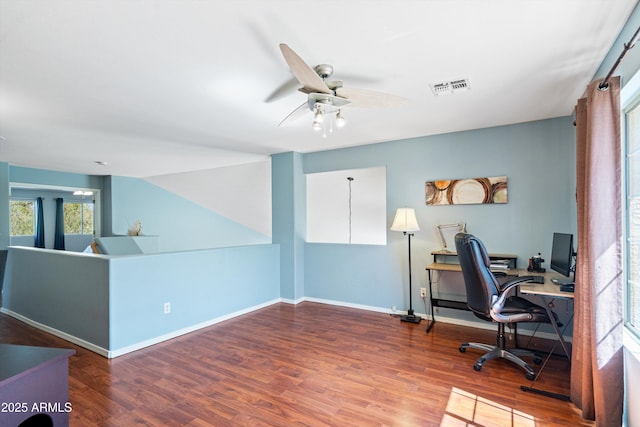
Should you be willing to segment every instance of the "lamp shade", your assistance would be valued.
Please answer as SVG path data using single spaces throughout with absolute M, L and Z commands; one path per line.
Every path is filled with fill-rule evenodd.
M 396 231 L 409 232 L 421 230 L 420 229 L 416 220 L 415 211 L 413 208 L 398 208 L 396 212 L 394 220 L 391 227 L 391 231 Z

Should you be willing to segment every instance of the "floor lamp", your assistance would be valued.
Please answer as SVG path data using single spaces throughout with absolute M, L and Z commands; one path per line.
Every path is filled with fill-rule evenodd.
M 398 208 L 393 222 L 391 228 L 392 231 L 402 231 L 404 235 L 408 236 L 408 252 L 409 274 L 409 307 L 408 314 L 401 317 L 401 321 L 413 323 L 419 323 L 422 319 L 421 317 L 415 315 L 412 305 L 412 293 L 411 270 L 411 237 L 414 235 L 411 232 L 420 230 L 416 220 L 415 211 L 413 208 Z

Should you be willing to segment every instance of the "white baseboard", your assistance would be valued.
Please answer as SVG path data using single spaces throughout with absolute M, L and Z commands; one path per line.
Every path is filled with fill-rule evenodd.
M 72 335 L 36 321 L 7 309 L 3 308 L 0 308 L 0 312 L 4 313 L 16 319 L 33 327 L 63 339 L 79 346 L 87 349 L 105 357 L 109 357 L 109 350 L 79 338 Z
M 338 306 L 390 314 L 404 315 L 408 312 L 395 310 L 382 307 L 371 306 L 311 297 L 305 297 L 294 302 L 290 301 L 282 301 L 295 304 L 306 301 Z M 445 323 L 492 331 L 496 331 L 496 325 L 489 322 L 481 321 L 472 321 L 450 317 L 435 315 L 436 323 Z M 556 334 L 552 332 L 544 332 L 536 331 L 535 336 L 541 338 L 551 340 L 557 340 Z M 518 328 L 518 334 L 525 336 L 533 336 L 535 331 Z M 428 314 L 415 312 L 415 315 L 427 320 L 432 319 Z M 572 341 L 572 337 L 562 336 L 567 343 Z
M 67 333 L 51 327 L 4 308 L 0 308 L 0 311 L 35 328 L 46 332 L 94 352 L 106 358 L 114 358 L 148 347 L 209 326 L 240 316 L 283 301 L 279 298 L 241 310 L 194 325 L 184 328 L 153 338 L 114 350 L 109 350 Z
M 233 318 L 244 315 L 280 302 L 282 300 L 278 298 L 264 303 L 221 316 L 190 326 L 153 338 L 115 350 L 111 350 L 108 357 L 113 358 L 163 342 L 197 330 L 202 329 Z
M 264 308 L 280 302 L 295 305 L 306 301 L 388 314 L 406 315 L 406 311 L 396 311 L 386 308 L 345 302 L 311 297 L 304 297 L 296 300 L 279 298 L 203 322 L 156 337 L 114 350 L 109 350 L 69 334 L 33 320 L 12 311 L 0 307 L 0 311 L 29 325 L 94 352 L 107 358 L 115 358 L 183 335 Z M 487 330 L 495 330 L 496 326 L 488 322 L 477 322 L 448 317 L 436 316 L 436 323 L 446 323 Z M 536 332 L 537 337 L 552 340 L 558 339 L 554 333 Z M 518 335 L 533 336 L 533 331 L 519 329 Z M 425 313 L 414 313 L 424 319 L 431 319 Z M 571 342 L 571 337 L 565 337 L 565 341 Z
M 351 308 L 364 310 L 369 311 L 385 313 L 392 314 L 404 314 L 399 312 L 394 312 L 390 309 L 373 306 L 358 304 L 351 303 L 339 301 L 322 299 L 318 298 L 310 297 L 306 297 L 301 300 L 306 301 L 313 302 L 331 305 Z M 406 314 L 406 312 L 403 313 Z

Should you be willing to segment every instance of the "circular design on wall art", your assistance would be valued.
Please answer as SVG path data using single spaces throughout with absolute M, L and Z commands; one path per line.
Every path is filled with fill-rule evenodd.
M 439 181 L 434 181 L 434 183 L 435 187 L 439 190 L 444 190 L 448 189 L 452 181 L 450 180 L 437 180 Z
M 441 192 L 437 188 L 433 182 L 427 182 L 425 191 L 426 195 L 426 203 L 429 205 L 433 205 L 438 204 L 441 200 Z
M 491 203 L 507 203 L 508 198 L 507 191 L 507 182 L 498 182 L 492 185 L 492 192 Z
M 443 204 L 444 197 L 446 197 L 445 193 L 450 186 L 452 182 L 456 182 L 451 180 L 437 180 L 439 181 L 427 182 L 426 185 L 426 203 L 430 205 L 434 205 Z
M 474 179 L 453 180 L 447 192 L 447 198 L 450 204 L 489 203 L 491 192 L 491 184 L 487 178 L 477 178 Z

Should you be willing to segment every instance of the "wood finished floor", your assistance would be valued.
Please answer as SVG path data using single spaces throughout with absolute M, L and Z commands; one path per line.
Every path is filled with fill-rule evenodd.
M 479 373 L 471 368 L 480 352 L 475 350 L 459 353 L 458 348 L 461 341 L 494 342 L 495 333 L 437 322 L 430 334 L 425 333 L 426 322 L 414 326 L 386 314 L 308 302 L 295 305 L 277 304 L 172 340 L 110 360 L 26 325 L 4 314 L 0 314 L 0 343 L 75 348 L 77 354 L 70 359 L 70 426 L 473 426 L 594 426 L 591 422 L 584 421 L 571 403 L 521 391 L 519 385 L 529 385 L 522 371 L 505 361 L 488 361 Z M 568 360 L 552 357 L 536 387 L 568 394 Z

